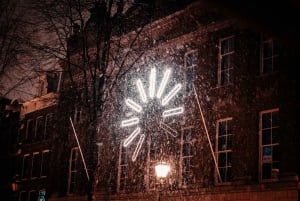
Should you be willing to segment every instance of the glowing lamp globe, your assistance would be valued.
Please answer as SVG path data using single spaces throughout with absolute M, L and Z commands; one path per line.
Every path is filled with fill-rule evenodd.
M 159 178 L 166 178 L 170 170 L 170 166 L 165 163 L 159 163 L 161 164 L 157 164 L 155 167 L 156 176 Z

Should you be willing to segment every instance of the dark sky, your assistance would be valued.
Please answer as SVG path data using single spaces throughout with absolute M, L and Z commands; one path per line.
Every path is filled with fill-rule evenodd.
M 211 4 L 220 8 L 226 13 L 228 14 L 237 16 L 249 25 L 257 29 L 269 32 L 274 34 L 284 41 L 287 44 L 292 47 L 299 48 L 300 42 L 299 31 L 298 31 L 300 24 L 299 20 L 300 18 L 300 2 L 296 0 L 283 0 L 271 1 L 255 0 L 251 1 L 237 0 L 206 0 Z

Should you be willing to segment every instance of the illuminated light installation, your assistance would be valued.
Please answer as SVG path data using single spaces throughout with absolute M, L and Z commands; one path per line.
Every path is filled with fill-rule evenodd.
M 178 92 L 182 87 L 182 86 L 181 84 L 177 84 L 169 93 L 166 97 L 163 98 L 162 103 L 163 106 L 167 104 Z
M 123 144 L 124 147 L 127 147 L 134 139 L 140 132 L 141 129 L 138 127 L 130 134 L 131 135 L 127 138 L 126 139 Z
M 149 94 L 150 98 L 153 98 L 155 93 L 155 88 L 156 82 L 155 84 L 156 80 L 156 70 L 154 67 L 152 70 L 151 68 L 150 79 Z
M 135 161 L 140 150 L 143 142 L 144 142 L 145 136 L 143 133 L 140 137 L 139 141 L 135 150 L 132 157 L 132 161 Z
M 149 79 L 149 98 L 154 99 L 156 94 L 156 98 L 160 99 L 161 98 L 166 87 L 171 73 L 171 69 L 167 69 L 163 76 L 162 80 L 156 93 L 156 69 L 152 68 L 150 72 Z M 145 134 L 141 133 L 141 127 L 136 127 L 134 131 L 124 140 L 123 146 L 125 147 L 129 146 L 138 135 L 140 135 L 139 140 L 132 156 L 132 161 L 135 161 L 145 139 Z M 162 100 L 161 103 L 162 106 L 166 106 L 173 97 L 179 92 L 183 85 L 180 84 L 176 84 L 172 89 Z M 136 82 L 137 89 L 141 99 L 143 103 L 148 103 L 147 96 L 142 82 L 139 78 Z M 180 114 L 184 111 L 183 107 L 177 107 L 170 109 L 164 110 L 162 116 L 163 118 Z M 129 98 L 125 100 L 126 105 L 136 112 L 142 114 L 142 106 L 137 103 Z M 134 117 L 129 119 L 121 121 L 121 127 L 127 127 L 135 125 L 139 123 L 139 117 Z M 177 131 L 173 129 L 169 126 L 161 121 L 160 126 L 163 130 L 175 138 L 178 134 Z
M 176 108 L 175 108 L 163 111 L 163 117 L 166 117 L 175 115 L 183 113 L 184 110 L 183 107 L 178 107 Z
M 121 127 L 126 127 L 131 126 L 137 124 L 138 124 L 139 120 L 137 117 L 135 117 L 127 120 L 123 120 L 121 123 Z
M 126 105 L 130 107 L 132 109 L 138 112 L 141 112 L 142 111 L 142 107 L 132 100 L 130 99 L 126 99 L 126 102 L 125 100 Z
M 170 75 L 171 71 L 170 69 L 167 69 L 165 73 L 164 74 L 163 78 L 158 90 L 157 94 L 157 98 L 160 98 L 164 90 Z
M 143 102 L 146 103 L 147 101 L 147 97 L 142 83 L 140 79 L 138 79 L 137 82 L 137 87 L 140 95 Z

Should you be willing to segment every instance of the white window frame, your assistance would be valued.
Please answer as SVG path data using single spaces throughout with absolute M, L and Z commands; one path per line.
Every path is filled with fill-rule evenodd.
M 235 36 L 233 35 L 226 37 L 219 40 L 219 44 L 218 63 L 218 85 L 221 86 L 225 86 L 229 84 L 233 83 L 233 71 L 234 69 L 232 61 L 234 53 L 235 53 Z M 233 40 L 232 49 L 227 51 L 223 54 L 222 51 L 222 43 L 225 41 L 231 40 L 231 39 Z M 222 62 L 224 57 L 228 57 L 227 56 L 230 58 L 229 63 L 229 67 L 224 69 L 222 69 Z M 229 74 L 229 77 L 225 78 L 222 78 L 226 76 L 224 76 L 224 72 L 228 72 L 226 73 Z M 227 80 L 222 82 L 223 79 L 225 80 Z
M 280 161 L 278 159 L 278 161 L 273 159 L 273 155 L 269 158 L 263 158 L 263 149 L 268 146 L 271 146 L 272 148 L 277 147 L 279 147 L 280 143 L 280 142 L 273 143 L 271 142 L 268 144 L 264 144 L 263 146 L 263 130 L 268 129 L 271 131 L 271 135 L 274 129 L 279 129 L 279 125 L 276 125 L 278 126 L 272 124 L 271 126 L 267 128 L 263 128 L 263 123 L 262 116 L 265 114 L 272 113 L 276 112 L 279 113 L 279 108 L 273 108 L 275 109 L 265 110 L 260 112 L 259 117 L 259 181 L 262 182 L 267 182 L 278 181 L 279 171 L 280 173 L 279 167 L 278 167 L 273 168 L 275 163 L 276 164 L 279 166 Z M 272 167 L 272 170 L 270 174 L 272 178 L 268 178 L 264 179 L 263 176 L 263 164 L 268 162 L 264 162 L 264 160 L 268 160 L 270 161 L 267 163 L 271 163 Z M 270 141 L 272 139 L 272 135 L 271 137 Z
M 79 157 L 79 148 L 77 147 L 73 147 L 71 150 L 70 154 L 69 163 L 69 168 L 68 181 L 67 194 L 72 194 L 75 192 L 71 192 L 71 185 L 74 185 L 75 188 L 76 184 L 76 176 L 78 170 L 77 168 Z M 73 162 L 73 157 L 74 153 L 75 155 L 74 161 L 75 167 L 72 166 Z M 75 178 L 71 178 L 74 176 Z M 72 174 L 73 172 L 74 174 L 74 175 Z
M 224 118 L 217 120 L 216 129 L 216 137 L 215 150 L 215 154 L 216 160 L 218 167 L 217 167 L 219 171 L 215 171 L 215 183 L 218 184 L 230 184 L 231 182 L 231 181 L 226 175 L 226 179 L 220 178 L 223 180 L 221 181 L 220 181 L 218 173 L 222 178 L 222 176 L 219 165 L 219 154 L 226 154 L 226 159 L 224 168 L 226 173 L 225 174 L 227 175 L 229 168 L 231 171 L 231 175 L 232 173 L 232 155 L 231 157 L 231 161 L 229 161 L 227 157 L 228 155 L 233 153 L 232 146 L 231 149 L 227 147 L 228 141 L 227 141 L 230 136 L 232 141 L 233 139 L 233 133 L 228 133 L 228 129 L 227 124 L 230 120 L 231 125 L 233 122 L 233 118 L 231 117 L 226 117 L 228 118 Z M 227 134 L 223 135 L 226 139 L 226 147 L 223 149 L 225 150 L 219 150 L 220 132 L 220 124 L 224 122 L 226 122 L 226 133 Z
M 184 64 L 185 70 L 184 68 L 185 76 L 185 86 L 184 93 L 186 96 L 190 95 L 193 91 L 192 86 L 196 78 L 195 76 L 195 72 L 198 65 L 198 50 L 196 49 L 194 49 L 189 51 L 184 54 Z M 195 55 L 195 63 L 188 64 L 188 58 L 190 55 L 194 57 Z M 188 80 L 188 74 L 191 70 L 192 76 L 192 80 Z
M 274 69 L 276 64 L 275 58 L 276 60 L 279 56 L 279 55 L 274 49 L 274 43 L 276 43 L 277 42 L 273 40 L 275 39 L 269 38 L 265 39 L 262 39 L 261 46 L 261 57 L 260 74 L 263 75 L 269 74 L 275 72 L 276 72 L 277 69 Z M 270 44 L 272 51 L 271 55 L 267 57 L 264 55 L 265 49 L 265 44 L 268 44 L 266 43 Z M 266 60 L 272 61 L 271 62 L 271 70 L 266 72 L 265 68 L 265 64 L 264 66 Z
M 195 183 L 195 176 L 192 170 L 191 171 L 192 165 L 192 161 L 194 157 L 194 152 L 195 146 L 194 148 L 195 131 L 195 127 L 193 126 L 188 126 L 190 127 L 186 127 L 182 128 L 181 136 L 180 141 L 180 165 L 179 163 L 180 168 L 179 173 L 180 171 L 179 178 L 179 185 L 182 187 L 186 188 L 186 187 Z M 185 167 L 184 166 L 184 160 L 190 160 L 189 165 L 188 169 L 190 169 L 186 172 L 190 173 L 191 179 L 190 177 L 191 181 L 189 182 L 185 182 L 184 179 L 185 179 L 184 176 L 185 172 L 184 171 Z M 184 148 L 185 144 L 189 145 L 191 149 L 192 155 L 184 155 Z M 191 138 L 186 141 L 185 142 L 184 135 L 185 131 L 186 131 L 189 130 L 190 135 L 191 133 Z

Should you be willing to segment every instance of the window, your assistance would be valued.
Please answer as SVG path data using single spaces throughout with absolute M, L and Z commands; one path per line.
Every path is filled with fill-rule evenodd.
M 48 72 L 47 75 L 47 93 L 54 92 L 56 93 L 58 88 L 58 84 L 59 78 L 58 74 L 54 72 Z
M 35 138 L 39 141 L 43 139 L 44 138 L 45 120 L 43 116 L 39 116 L 36 120 L 35 134 Z
M 42 190 L 40 190 L 39 193 L 38 197 L 38 201 L 46 201 L 46 190 L 44 189 Z
M 38 196 L 37 191 L 33 190 L 29 192 L 29 197 L 28 201 L 37 201 Z
M 35 134 L 35 125 L 33 119 L 29 119 L 27 120 L 26 135 L 26 141 L 27 143 L 32 142 Z
M 27 201 L 27 195 L 26 191 L 20 191 L 19 196 L 19 201 Z
M 156 186 L 158 183 L 156 176 L 155 167 L 159 161 L 159 158 L 158 158 L 161 154 L 161 144 L 157 143 L 156 143 L 152 141 L 150 144 L 149 151 L 150 151 L 149 155 L 150 159 L 149 157 L 150 164 L 149 162 L 149 189 L 152 190 L 156 188 Z M 150 139 L 153 140 L 153 139 L 154 138 Z
M 45 124 L 45 128 L 44 139 L 48 139 L 50 137 L 51 131 L 53 128 L 53 113 L 48 113 L 46 116 Z
M 218 120 L 217 122 L 217 126 L 216 147 L 216 153 L 218 168 L 218 172 L 216 176 L 217 180 L 216 178 L 217 183 L 224 183 L 232 181 L 232 151 L 232 139 L 233 135 L 232 130 L 232 118 L 225 118 L 227 119 Z M 219 172 L 220 175 L 218 175 Z
M 73 147 L 71 151 L 69 163 L 69 171 L 68 188 L 68 194 L 71 194 L 75 192 L 76 180 L 77 173 L 78 159 L 78 147 Z
M 274 109 L 272 110 L 262 111 L 260 114 L 260 141 L 259 139 L 260 145 L 260 170 L 261 180 L 267 181 L 268 180 L 272 181 L 273 180 L 277 180 L 279 175 L 279 144 L 280 140 L 279 131 L 279 109 Z
M 41 162 L 41 157 L 39 153 L 40 152 L 34 152 L 32 156 L 32 163 L 31 178 L 36 178 L 40 176 Z
M 234 37 L 232 36 L 220 40 L 219 43 L 219 56 L 218 75 L 218 83 L 221 87 L 222 86 L 229 84 L 233 82 L 233 64 L 234 44 Z
M 125 147 L 124 147 L 122 143 L 121 143 L 120 147 L 119 164 L 119 180 L 118 184 L 119 186 L 119 191 L 125 191 L 126 189 L 126 185 L 128 177 L 127 172 L 128 164 L 127 160 L 128 156 L 127 155 L 127 151 Z
M 41 177 L 45 177 L 47 176 L 49 172 L 49 168 L 50 154 L 50 150 L 44 150 L 42 151 L 41 162 Z
M 181 184 L 182 186 L 186 186 L 190 184 L 194 183 L 195 178 L 194 180 L 193 167 L 193 163 L 194 149 L 193 140 L 195 133 L 195 129 L 192 127 L 188 128 L 184 128 L 181 137 L 181 163 L 181 173 L 182 171 L 181 178 Z
M 193 89 L 193 83 L 195 79 L 195 68 L 197 67 L 198 63 L 198 54 L 197 50 L 193 50 L 188 52 L 184 55 L 185 74 L 185 89 L 186 95 L 188 95 L 192 93 Z
M 260 69 L 261 74 L 266 74 L 274 72 L 278 70 L 278 59 L 279 61 L 278 47 L 276 43 L 277 42 L 272 39 L 262 40 L 261 51 L 261 71 Z
M 30 175 L 31 162 L 30 158 L 30 154 L 26 154 L 23 156 L 22 171 L 22 179 L 28 179 Z

